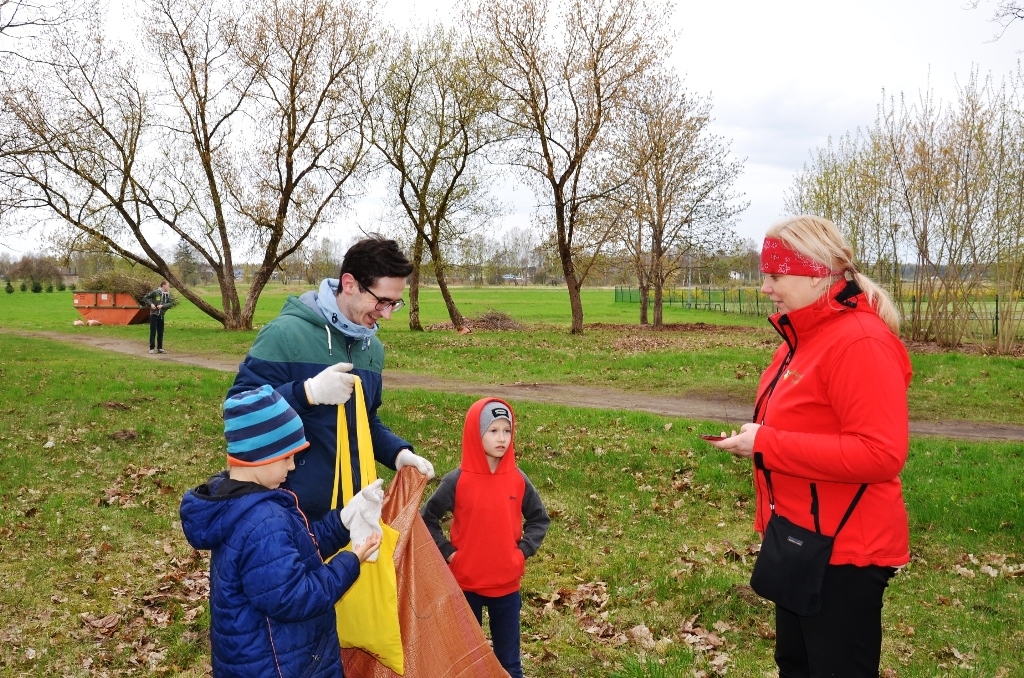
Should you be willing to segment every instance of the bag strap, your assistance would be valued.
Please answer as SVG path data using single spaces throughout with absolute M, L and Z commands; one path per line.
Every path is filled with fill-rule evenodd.
M 342 500 L 341 506 L 347 505 L 354 495 L 353 474 L 348 423 L 344 405 L 338 405 L 335 475 L 335 480 L 331 503 L 331 508 L 339 508 L 338 497 L 340 488 Z M 352 398 L 356 415 L 356 433 L 359 461 L 361 487 L 366 487 L 377 479 L 369 422 L 363 389 L 360 378 L 355 376 Z
M 839 532 L 844 526 L 851 515 L 855 507 L 865 492 L 869 484 L 864 483 L 859 488 L 854 498 L 843 517 L 833 536 L 833 537 L 837 536 Z
M 761 471 L 765 478 L 771 513 L 777 515 L 775 508 L 775 498 L 771 479 L 771 472 L 764 466 L 762 453 L 755 453 L 754 458 L 755 467 Z M 865 482 L 859 488 L 832 537 L 836 538 L 845 525 L 869 485 Z M 812 512 L 815 522 L 816 533 L 821 534 L 820 526 L 818 518 L 818 504 L 815 484 L 812 483 Z

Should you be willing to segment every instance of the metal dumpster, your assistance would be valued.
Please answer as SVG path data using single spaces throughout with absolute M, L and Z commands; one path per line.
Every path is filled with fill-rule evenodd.
M 139 305 L 131 294 L 123 293 L 114 293 L 99 291 L 75 291 L 73 297 L 73 302 L 76 309 L 86 320 L 97 320 L 106 325 L 127 325 L 144 323 L 148 321 L 150 313 L 149 308 Z

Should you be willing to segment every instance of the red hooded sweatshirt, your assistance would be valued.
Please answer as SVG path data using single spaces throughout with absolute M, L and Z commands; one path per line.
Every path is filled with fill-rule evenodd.
M 424 506 L 422 514 L 443 555 L 457 554 L 449 565 L 461 589 L 491 597 L 498 597 L 518 591 L 525 568 L 525 559 L 536 552 L 551 522 L 537 492 L 523 472 L 516 466 L 515 447 L 515 421 L 512 419 L 512 436 L 507 450 L 492 473 L 482 443 L 480 416 L 484 406 L 503 405 L 514 419 L 511 407 L 502 400 L 486 398 L 476 402 L 468 411 L 464 423 L 461 466 L 444 476 L 438 488 Z M 453 516 L 449 542 L 441 532 L 440 520 L 450 510 Z M 526 534 L 524 539 L 524 517 Z

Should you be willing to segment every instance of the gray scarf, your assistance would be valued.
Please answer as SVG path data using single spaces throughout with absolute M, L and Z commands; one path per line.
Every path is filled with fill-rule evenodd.
M 322 316 L 334 327 L 348 337 L 354 339 L 362 341 L 364 351 L 369 345 L 370 341 L 377 332 L 380 327 L 375 323 L 373 328 L 367 328 L 361 325 L 353 323 L 340 311 L 337 305 L 336 296 L 339 285 L 339 279 L 328 278 L 323 280 L 316 296 L 316 302 Z

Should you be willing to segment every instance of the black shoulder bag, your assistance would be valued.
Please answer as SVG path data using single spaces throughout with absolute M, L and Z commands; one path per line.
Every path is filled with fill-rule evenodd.
M 813 532 L 797 525 L 775 512 L 775 498 L 770 478 L 771 472 L 764 468 L 760 455 L 756 456 L 757 467 L 763 472 L 767 487 L 771 513 L 750 580 L 751 587 L 759 595 L 800 616 L 815 615 L 820 609 L 823 578 L 831 556 L 835 538 L 843 527 L 867 488 L 867 483 L 860 487 L 832 537 L 822 534 L 820 529 L 817 493 L 815 483 L 811 484 L 812 511 L 816 528 Z

